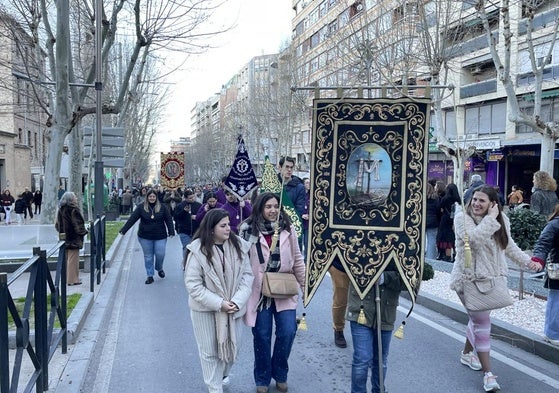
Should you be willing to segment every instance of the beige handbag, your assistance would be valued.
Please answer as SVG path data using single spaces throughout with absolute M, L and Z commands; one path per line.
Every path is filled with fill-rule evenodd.
M 484 311 L 498 309 L 512 305 L 513 301 L 508 288 L 506 276 L 498 276 L 498 277 L 483 279 L 474 279 L 473 281 L 463 280 L 464 291 L 462 296 L 465 308 L 468 310 L 477 311 Z
M 291 297 L 298 294 L 299 285 L 294 274 L 293 273 L 277 272 L 264 272 L 262 286 L 262 294 L 267 297 L 279 299 Z

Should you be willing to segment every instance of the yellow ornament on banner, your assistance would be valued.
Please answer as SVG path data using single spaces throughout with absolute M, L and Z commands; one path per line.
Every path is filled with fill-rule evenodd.
M 294 207 L 293 203 L 283 187 L 279 177 L 273 165 L 270 161 L 268 156 L 266 156 L 262 178 L 261 192 L 272 192 L 280 195 L 281 203 L 283 209 L 285 213 L 289 218 L 298 236 L 301 237 L 303 232 L 302 222 Z

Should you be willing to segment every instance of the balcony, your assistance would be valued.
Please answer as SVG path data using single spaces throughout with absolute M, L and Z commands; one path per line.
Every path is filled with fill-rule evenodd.
M 478 96 L 486 94 L 495 93 L 497 90 L 497 79 L 493 79 L 474 83 L 469 85 L 465 85 L 460 88 L 460 97 L 461 99 Z

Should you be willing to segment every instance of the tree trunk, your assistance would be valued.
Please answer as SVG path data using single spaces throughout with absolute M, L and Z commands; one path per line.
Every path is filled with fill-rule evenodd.
M 67 1 L 58 1 L 56 4 L 57 11 L 56 56 L 57 61 L 55 70 L 56 74 L 56 96 L 54 122 L 51 131 L 45 173 L 44 199 L 41 217 L 41 224 L 50 224 L 54 223 L 56 213 L 58 204 L 58 191 L 62 150 L 64 144 L 64 140 L 70 128 L 71 121 L 70 108 L 68 103 L 69 91 L 69 81 L 68 66 L 70 59 L 70 48 L 69 39 L 70 35 L 69 26 L 69 6 Z
M 553 176 L 554 172 L 554 160 L 555 142 L 556 136 L 552 136 L 545 134 L 542 135 L 541 147 L 540 170 L 544 171 Z

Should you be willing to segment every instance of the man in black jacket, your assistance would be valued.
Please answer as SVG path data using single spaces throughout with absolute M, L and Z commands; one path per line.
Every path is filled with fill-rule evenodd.
M 199 224 L 196 220 L 196 214 L 202 205 L 196 201 L 194 192 L 188 188 L 183 195 L 183 200 L 174 208 L 174 218 L 176 230 L 180 238 L 183 249 L 183 253 L 186 249 L 186 246 L 190 243 L 195 233 L 198 228 Z
M 32 204 L 33 198 L 33 194 L 29 189 L 28 187 L 25 187 L 25 191 L 21 194 L 25 202 L 26 206 L 26 208 L 24 212 L 24 218 L 27 219 L 27 213 L 29 213 L 29 216 L 31 220 L 33 217 Z

